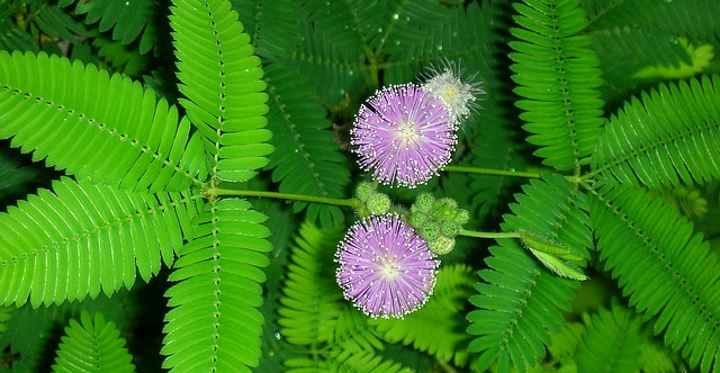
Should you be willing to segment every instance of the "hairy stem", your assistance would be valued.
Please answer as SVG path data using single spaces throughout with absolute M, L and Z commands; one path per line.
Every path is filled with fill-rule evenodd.
M 486 232 L 476 231 L 461 229 L 459 233 L 460 236 L 479 238 L 522 238 L 521 234 L 516 232 Z
M 540 178 L 541 176 L 540 172 L 520 171 L 516 171 L 513 169 L 508 170 L 504 169 L 499 169 L 485 168 L 469 166 L 446 166 L 443 170 L 447 172 L 466 173 L 470 173 L 487 175 L 506 176 L 520 177 L 531 178 Z
M 216 188 L 206 191 L 207 194 L 215 196 L 235 196 L 254 197 L 269 198 L 289 200 L 309 202 L 318 203 L 356 208 L 360 208 L 360 201 L 354 198 L 346 199 L 342 199 L 300 194 L 283 193 L 266 191 L 246 190 L 236 190 Z

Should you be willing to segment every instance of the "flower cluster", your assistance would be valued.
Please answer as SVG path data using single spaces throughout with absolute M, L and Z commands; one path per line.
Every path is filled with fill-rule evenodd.
M 400 318 L 422 306 L 428 299 L 434 287 L 436 271 L 439 265 L 436 255 L 446 254 L 454 248 L 456 236 L 468 219 L 467 212 L 458 208 L 454 201 L 447 199 L 435 200 L 431 195 L 421 195 L 408 216 L 411 226 L 398 215 L 388 213 L 394 209 L 389 198 L 376 190 L 376 184 L 361 183 L 355 192 L 360 205 L 356 210 L 362 220 L 353 225 L 339 245 L 335 259 L 338 264 L 336 279 L 345 297 L 365 313 L 373 317 Z M 447 64 L 443 71 L 436 71 L 423 85 L 407 84 L 385 87 L 367 100 L 359 109 L 351 133 L 352 151 L 357 155 L 361 168 L 372 173 L 374 180 L 387 185 L 413 187 L 425 183 L 450 161 L 457 141 L 457 131 L 461 122 L 469 116 L 471 106 L 482 91 L 478 86 L 464 82 L 459 76 L 459 70 Z
M 356 116 L 351 134 L 352 151 L 357 154 L 361 168 L 372 173 L 374 179 L 379 183 L 412 187 L 425 183 L 450 161 L 457 141 L 456 133 L 460 122 L 469 116 L 471 105 L 477 100 L 476 96 L 484 92 L 478 86 L 462 81 L 458 72 L 447 66 L 442 72 L 437 72 L 421 86 L 412 83 L 386 87 L 380 90 L 361 106 Z
M 411 208 L 410 221 L 412 225 L 427 242 L 432 252 L 438 255 L 444 255 L 449 253 L 455 248 L 455 238 L 459 233 L 463 225 L 467 223 L 469 219 L 469 215 L 468 211 L 460 208 L 454 200 L 447 198 L 436 199 L 430 194 L 424 193 L 420 194 Z
M 434 288 L 436 273 L 439 264 L 423 239 L 406 223 L 399 216 L 392 214 L 372 216 L 354 224 L 339 245 L 335 258 L 339 265 L 336 275 L 337 282 L 343 290 L 345 298 L 353 302 L 358 308 L 371 317 L 400 318 L 424 305 Z

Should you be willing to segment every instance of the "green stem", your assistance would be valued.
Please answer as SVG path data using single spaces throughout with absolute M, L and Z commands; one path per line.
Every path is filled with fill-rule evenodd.
M 506 176 L 518 177 L 533 178 L 540 178 L 541 176 L 540 172 L 521 171 L 498 169 L 485 168 L 469 166 L 445 166 L 444 171 L 448 172 L 467 173 L 471 173 L 487 175 Z
M 460 236 L 472 237 L 477 238 L 487 238 L 491 239 L 496 238 L 521 238 L 520 233 L 514 232 L 486 232 L 476 231 L 461 229 L 459 233 Z
M 208 194 L 218 196 L 236 196 L 255 197 L 281 199 L 318 203 L 356 208 L 360 207 L 360 201 L 354 198 L 346 199 L 342 199 L 309 195 L 273 192 L 267 191 L 243 190 L 236 190 L 216 188 L 207 192 Z

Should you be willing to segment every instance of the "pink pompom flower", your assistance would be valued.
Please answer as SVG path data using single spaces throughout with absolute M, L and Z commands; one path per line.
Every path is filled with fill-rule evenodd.
M 426 241 L 421 238 L 412 227 L 395 214 L 388 214 L 380 216 L 372 216 L 356 223 L 351 227 L 339 245 L 334 259 L 339 265 L 336 274 L 336 279 L 343 292 L 346 299 L 352 301 L 355 306 L 371 317 L 400 318 L 424 305 L 433 291 L 437 269 L 440 263 L 429 249 Z
M 414 187 L 427 181 L 451 160 L 452 153 L 457 142 L 456 127 L 451 118 L 448 109 L 439 98 L 413 83 L 383 88 L 362 105 L 356 117 L 351 134 L 351 143 L 354 153 L 358 154 L 360 167 L 371 172 L 376 181 L 386 184 Z

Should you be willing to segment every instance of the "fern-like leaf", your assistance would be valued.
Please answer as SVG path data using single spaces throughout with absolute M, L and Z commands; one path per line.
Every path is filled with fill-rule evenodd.
M 85 22 L 89 24 L 99 23 L 99 28 L 102 33 L 112 28 L 112 39 L 120 42 L 124 45 L 130 44 L 140 36 L 139 48 L 141 55 L 149 52 L 155 44 L 157 37 L 153 19 L 156 9 L 155 0 L 91 0 L 87 1 L 73 0 L 59 0 L 58 7 L 67 7 L 76 2 L 75 13 L 81 15 L 85 15 Z
M 189 229 L 190 220 L 196 215 L 201 203 L 201 198 L 184 193 L 132 193 L 107 186 L 78 183 L 68 178 L 53 183 L 53 192 L 43 189 L 0 215 L 0 304 L 24 304 L 29 297 L 33 305 L 48 304 L 97 296 L 101 290 L 109 296 L 123 286 L 130 288 L 136 279 L 136 269 L 146 281 L 160 270 L 161 258 L 168 264 L 173 260 L 173 250 L 179 250 Z
M 366 352 L 353 355 L 346 359 L 340 361 L 332 359 L 326 360 L 317 360 L 309 358 L 294 358 L 286 361 L 286 373 L 410 373 L 413 371 L 393 361 L 383 359 L 379 356 L 369 352 Z
M 16 26 L 6 15 L 2 5 L 0 5 L 0 50 L 13 51 L 15 50 L 20 51 L 37 51 L 38 47 L 37 43 L 30 34 Z
M 65 336 L 62 337 L 56 359 L 52 369 L 54 373 L 76 373 L 80 372 L 87 373 L 131 373 L 136 371 L 132 363 L 132 356 L 128 353 L 125 343 L 114 323 L 106 321 L 102 314 L 98 313 L 92 316 L 84 311 L 80 317 L 80 323 L 73 318 L 65 330 Z
M 190 125 L 187 120 L 178 121 L 178 112 L 163 99 L 158 99 L 152 91 L 143 89 L 141 85 L 119 75 L 110 75 L 92 65 L 85 65 L 55 56 L 0 52 L 0 122 L 4 123 L 0 130 L 0 139 L 12 138 L 11 145 L 26 153 L 33 150 L 33 160 L 46 159 L 47 164 L 72 174 L 129 189 L 160 191 L 182 191 L 194 184 L 201 184 L 207 174 L 201 140 L 196 137 L 189 138 Z
M 514 73 L 512 78 L 518 86 L 513 91 L 523 98 L 516 102 L 516 106 L 524 111 L 520 116 L 526 123 L 523 127 L 532 134 L 526 141 L 542 147 L 534 153 L 544 158 L 543 163 L 561 170 L 577 170 L 592 152 L 603 122 L 602 115 L 603 103 L 598 89 L 602 83 L 597 58 L 591 47 L 591 37 L 578 34 L 587 24 L 583 10 L 577 5 L 576 0 L 527 0 L 523 3 L 514 4 L 520 15 L 513 17 L 521 28 L 511 28 L 511 34 L 521 40 L 511 42 L 510 47 L 516 51 L 509 56 L 515 63 L 510 67 Z
M 495 365 L 499 372 L 509 372 L 512 366 L 522 373 L 535 365 L 545 353 L 545 346 L 550 342 L 550 333 L 561 327 L 563 322 L 563 313 L 568 310 L 578 282 L 560 278 L 548 271 L 515 240 L 501 239 L 498 246 L 490 248 L 491 256 L 485 261 L 489 268 L 478 272 L 483 282 L 474 285 L 480 294 L 472 296 L 469 301 L 479 309 L 468 313 L 469 326 L 468 333 L 477 336 L 469 345 L 469 351 L 480 353 L 477 365 L 481 371 Z M 592 240 L 587 213 L 587 199 L 560 176 L 553 176 L 542 180 L 534 181 L 524 188 L 524 195 L 518 195 L 518 203 L 510 205 L 513 215 L 506 215 L 502 227 L 505 232 L 522 230 L 535 233 L 564 244 L 578 257 L 587 259 Z
M 306 194 L 310 193 L 328 197 L 341 198 L 346 195 L 345 190 L 350 180 L 347 161 L 338 148 L 330 123 L 323 114 L 322 107 L 307 98 L 312 95 L 312 91 L 302 77 L 293 76 L 291 67 L 273 63 L 267 69 L 267 78 L 271 103 L 269 116 L 270 128 L 273 133 L 272 141 L 276 148 L 284 150 L 273 154 L 270 165 L 273 169 L 272 177 L 274 182 L 280 182 L 279 188 L 280 192 Z M 330 227 L 342 224 L 344 216 L 340 207 L 315 204 L 295 203 L 295 210 L 299 211 L 307 206 L 307 219 L 312 223 L 318 222 L 323 227 Z
M 673 207 L 657 197 L 653 197 L 637 187 L 618 185 L 605 185 L 591 190 L 594 196 L 591 205 L 592 222 L 599 240 L 600 255 L 606 267 L 619 282 L 630 303 L 648 318 L 656 318 L 654 331 L 658 333 L 665 331 L 665 343 L 673 349 L 681 352 L 693 368 L 699 366 L 701 372 L 717 371 L 719 365 L 720 343 L 720 310 L 717 306 L 720 292 L 720 259 L 700 234 L 694 233 L 692 224 Z
M 582 342 L 577 351 L 576 359 L 579 372 L 599 372 L 617 373 L 626 372 L 630 373 L 639 371 L 639 364 L 640 346 L 645 342 L 645 338 L 641 335 L 640 330 L 642 324 L 639 319 L 633 316 L 632 312 L 618 305 L 614 305 L 610 310 L 600 309 L 596 315 L 585 317 L 586 329 Z
M 228 0 L 177 0 L 173 2 L 171 21 L 178 68 L 178 77 L 181 82 L 179 89 L 186 98 L 180 100 L 192 122 L 204 137 L 207 149 L 212 159 L 211 170 L 213 179 L 237 182 L 247 181 L 256 174 L 256 170 L 268 164 L 267 157 L 274 148 L 267 143 L 272 134 L 265 127 L 267 120 L 264 115 L 268 112 L 267 95 L 263 92 L 266 85 L 261 79 L 263 75 L 259 58 L 253 55 L 254 50 L 247 34 L 243 33 L 243 27 Z
M 315 344 L 332 339 L 333 332 L 331 326 L 331 321 L 340 317 L 342 296 L 334 279 L 334 270 L 329 265 L 337 243 L 341 236 L 339 231 L 330 232 L 320 230 L 311 224 L 306 223 L 301 226 L 291 252 L 290 263 L 287 270 L 288 274 L 287 282 L 283 288 L 284 295 L 281 299 L 280 318 L 281 333 L 291 344 L 308 345 Z
M 671 186 L 681 184 L 703 183 L 720 178 L 720 161 L 718 157 L 720 142 L 720 76 L 693 79 L 676 84 L 660 85 L 657 89 L 642 94 L 641 99 L 634 98 L 618 114 L 613 116 L 603 132 L 592 159 L 593 173 L 624 183 L 639 183 L 652 187 Z
M 439 360 L 447 362 L 452 360 L 455 365 L 464 366 L 467 360 L 467 349 L 468 337 L 462 331 L 462 312 L 465 307 L 465 302 L 470 295 L 473 280 L 471 268 L 463 265 L 450 265 L 444 267 L 439 271 L 435 288 L 432 296 L 426 305 L 421 309 L 407 316 L 401 320 L 389 320 L 377 319 L 370 321 L 387 342 L 394 343 L 412 344 L 416 349 L 435 355 Z
M 60 7 L 47 4 L 43 4 L 35 10 L 34 24 L 44 33 L 50 36 L 66 40 L 78 40 L 84 36 L 89 36 L 87 31 L 83 24 L 77 21 L 61 9 Z
M 263 301 L 261 284 L 267 279 L 262 269 L 270 263 L 266 254 L 273 249 L 267 238 L 271 233 L 262 224 L 267 218 L 262 214 L 252 210 L 249 202 L 239 199 L 224 199 L 209 202 L 204 212 L 195 219 L 192 238 L 180 251 L 180 256 L 169 279 L 175 283 L 166 293 L 171 309 L 166 315 L 165 337 L 162 352 L 166 357 L 163 367 L 179 373 L 203 371 L 236 372 L 248 372 L 259 363 L 262 331 L 264 319 L 258 309 Z

